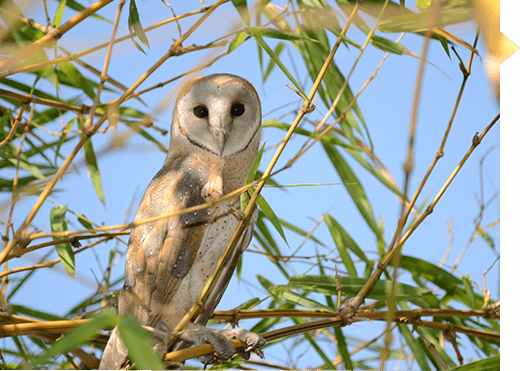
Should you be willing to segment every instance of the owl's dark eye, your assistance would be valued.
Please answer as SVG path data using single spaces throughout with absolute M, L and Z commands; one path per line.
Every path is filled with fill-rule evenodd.
M 203 118 L 207 117 L 209 113 L 207 108 L 201 105 L 194 107 L 193 110 L 194 115 L 199 118 Z
M 238 104 L 234 104 L 231 108 L 231 114 L 236 117 L 241 116 L 243 115 L 245 111 L 245 107 L 243 104 L 237 103 Z

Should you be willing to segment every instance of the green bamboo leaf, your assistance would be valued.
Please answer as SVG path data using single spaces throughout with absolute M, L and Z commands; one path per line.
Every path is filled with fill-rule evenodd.
M 495 355 L 497 356 L 490 357 L 486 359 L 483 359 L 476 361 L 457 367 L 451 368 L 451 371 L 500 371 L 500 355 Z
M 316 40 L 311 38 L 297 33 L 291 32 L 282 31 L 278 29 L 266 27 L 259 27 L 249 26 L 244 29 L 247 33 L 253 36 L 262 37 L 266 37 L 284 40 L 293 41 L 302 41 L 319 42 Z
M 261 233 L 265 241 L 268 244 L 269 248 L 267 251 L 270 254 L 280 256 L 281 254 L 280 250 L 277 245 L 276 242 L 269 231 L 269 230 L 264 222 L 264 218 L 266 218 L 265 213 L 262 212 L 264 211 L 260 211 L 257 220 L 256 227 L 258 228 L 258 232 Z
M 263 82 L 265 83 L 269 75 L 270 75 L 274 68 L 275 64 L 275 60 L 271 59 L 270 60 L 267 67 L 265 72 L 263 75 Z M 274 51 L 274 54 L 279 58 L 280 53 L 282 52 L 285 46 L 285 42 L 281 42 L 279 43 L 278 43 Z
M 368 259 L 361 249 L 357 244 L 342 226 L 334 219 L 329 215 L 325 214 L 330 221 L 326 223 L 330 226 L 333 225 L 333 229 L 335 230 L 335 233 L 339 234 L 338 238 L 340 238 L 343 244 L 347 247 L 357 256 L 366 263 L 370 263 Z
M 405 52 L 405 48 L 404 46 L 389 39 L 384 38 L 376 35 L 372 35 L 370 42 L 373 46 L 385 52 L 393 53 L 394 54 L 401 55 Z
M 66 6 L 78 12 L 81 12 L 85 10 L 86 8 L 82 5 L 73 0 L 67 0 L 66 2 Z M 96 14 L 92 14 L 91 17 L 107 22 L 111 24 L 113 23 L 112 21 L 95 13 Z
M 136 35 L 142 43 L 149 48 L 149 43 L 143 28 L 140 22 L 138 10 L 136 5 L 135 0 L 131 0 L 129 6 L 129 11 L 128 26 L 130 35 L 135 47 L 142 52 L 146 54 L 134 38 Z
M 348 370 L 353 370 L 354 368 L 352 361 L 351 361 L 347 343 L 341 327 L 334 327 L 334 331 L 337 342 L 337 349 L 338 353 L 342 358 L 344 366 L 343 369 Z
M 398 324 L 399 330 L 406 342 L 406 343 L 412 352 L 414 359 L 418 364 L 422 371 L 427 371 L 431 370 L 426 357 L 421 346 L 418 341 L 418 340 L 413 337 L 410 331 L 406 325 L 402 324 Z
M 329 133 L 321 137 L 320 141 L 330 143 L 334 145 L 338 145 L 344 148 L 350 149 L 354 151 L 360 152 L 359 147 L 347 144 L 343 141 L 337 137 Z M 270 120 L 263 123 L 263 127 L 272 127 L 280 129 L 286 131 L 289 129 L 291 125 L 273 120 Z M 318 132 L 313 132 L 297 127 L 294 131 L 295 134 L 297 134 L 312 138 L 316 138 L 321 134 Z
M 433 264 L 420 259 L 404 255 L 401 255 L 401 268 L 410 272 L 415 277 L 421 277 L 447 291 L 451 291 L 461 287 L 462 285 L 462 281 L 443 269 Z
M 235 309 L 240 310 L 247 310 L 253 308 L 256 304 L 260 303 L 260 299 L 256 297 L 251 299 L 250 299 L 236 307 Z
M 264 186 L 277 187 L 281 187 L 273 178 L 269 177 L 266 181 L 266 185 Z M 263 176 L 264 175 L 263 172 L 257 170 L 254 180 L 260 180 Z M 283 188 L 282 189 L 283 191 Z
M 243 259 L 243 256 L 240 256 L 240 257 L 237 262 L 236 269 L 236 270 L 237 279 L 240 283 L 242 275 Z
M 248 174 L 244 183 L 244 185 L 246 185 L 254 181 L 260 164 L 263 153 L 266 143 L 265 141 L 259 150 L 249 170 Z
M 262 38 L 261 36 L 253 36 L 256 41 L 261 48 L 267 52 L 267 53 L 271 58 L 284 73 L 298 90 L 303 94 L 305 95 L 305 92 L 303 90 L 278 57 L 268 45 Z
M 492 238 L 484 229 L 479 226 L 477 229 L 477 230 L 479 234 L 492 248 L 496 252 L 495 244 L 493 239 Z
M 377 25 L 377 29 L 378 29 L 384 32 L 418 32 L 427 30 L 431 19 L 431 10 L 430 10 L 419 13 L 412 13 L 402 14 L 388 18 Z M 454 24 L 462 23 L 468 21 L 473 20 L 474 16 L 471 4 L 469 2 L 465 4 L 454 6 L 443 7 L 435 18 L 435 22 L 434 27 L 443 27 Z
M 43 180 L 45 177 L 41 172 L 39 168 L 36 166 L 27 162 L 23 153 L 20 157 L 20 161 L 18 163 L 17 159 L 14 158 L 10 158 L 7 160 L 15 166 L 19 165 L 18 166 L 22 169 L 27 171 L 32 174 L 35 178 Z
M 384 241 L 384 238 L 374 216 L 370 203 L 361 183 L 346 161 L 336 148 L 327 143 L 321 142 L 332 163 L 343 182 L 348 192 L 367 224 L 377 237 L 377 238 Z
M 247 32 L 243 31 L 239 31 L 241 32 L 238 32 L 230 43 L 228 48 L 227 53 L 229 54 L 233 51 L 239 46 L 241 45 L 247 36 L 248 35 Z
M 95 338 L 100 330 L 113 328 L 117 323 L 117 317 L 109 312 L 108 311 L 104 311 L 94 316 L 93 316 L 91 321 L 81 325 L 63 336 L 60 340 L 56 341 L 48 351 L 41 355 L 37 356 L 33 359 L 34 364 L 40 364 L 53 357 L 59 354 L 65 353 L 86 343 Z
M 92 87 L 87 80 L 72 63 L 68 62 L 60 62 L 59 67 L 60 71 L 64 73 L 70 80 L 72 84 L 75 88 L 79 88 L 90 98 L 94 101 L 95 93 Z
M 250 16 L 247 5 L 247 0 L 232 0 L 232 2 L 235 7 L 244 21 L 246 25 L 250 25 Z
M 271 290 L 274 286 L 271 282 L 262 276 L 258 275 L 257 274 L 257 278 L 262 286 L 268 291 L 270 292 Z
M 464 285 L 465 290 L 470 304 L 470 307 L 474 309 L 478 309 L 476 306 L 475 296 L 469 276 L 465 275 L 462 278 L 462 282 Z
M 164 370 L 166 368 L 159 359 L 157 355 L 152 348 L 153 340 L 152 334 L 145 330 L 134 316 L 125 316 L 120 321 L 118 325 L 118 331 L 124 343 L 128 350 L 128 355 L 131 361 L 136 364 L 136 369 Z
M 332 20 L 336 19 L 334 12 L 329 7 L 321 5 L 310 6 L 310 4 L 306 4 L 304 8 L 307 10 L 301 14 L 304 22 L 302 34 L 319 41 L 320 43 L 302 42 L 303 46 L 300 51 L 307 69 L 310 77 L 314 81 L 317 77 L 330 52 L 330 47 L 328 37 L 320 20 L 321 15 Z M 346 81 L 341 71 L 333 60 L 329 65 L 327 71 L 323 77 L 323 82 L 319 87 L 318 92 L 325 105 L 330 108 L 337 95 L 340 98 L 334 111 L 334 116 L 337 117 L 347 110 L 354 97 L 352 90 L 348 84 L 340 96 L 339 93 Z M 340 121 L 340 125 L 347 137 L 354 143 L 355 139 L 352 132 L 353 129 L 357 130 L 362 136 L 363 134 L 354 116 L 353 112 L 357 115 L 359 120 L 365 127 L 366 134 L 370 142 L 370 136 L 365 124 L 361 111 L 357 103 L 354 103 L 351 109 L 347 113 L 344 119 Z
M 291 291 L 283 291 L 280 296 L 280 300 L 289 302 L 303 307 L 308 308 L 325 311 L 331 313 L 335 313 L 335 310 L 316 301 L 308 298 L 302 295 L 300 295 Z
M 49 313 L 41 311 L 21 305 L 10 304 L 14 314 L 22 315 L 24 316 L 28 316 L 45 321 L 53 321 L 66 320 L 66 318 Z M 36 270 L 30 271 L 35 272 Z
M 278 218 L 272 209 L 264 198 L 260 193 L 255 201 L 259 207 L 263 212 L 269 221 L 270 221 L 286 243 L 288 245 L 282 226 Z M 251 195 L 255 192 L 251 189 L 248 190 Z
M 260 244 L 267 254 L 274 256 L 272 257 L 268 256 L 271 261 L 276 265 L 283 275 L 287 278 L 290 276 L 282 265 L 282 261 L 275 258 L 281 255 L 280 251 L 275 241 L 267 227 L 264 222 L 265 214 L 261 211 L 259 211 L 259 215 L 256 222 L 256 228 L 254 232 L 254 235 L 259 244 Z
M 329 215 L 325 213 L 324 219 L 328 226 L 335 243 L 335 245 L 350 276 L 354 277 L 358 277 L 356 269 L 347 249 L 348 244 L 349 242 L 346 233 L 336 220 Z
M 60 27 L 63 13 L 63 11 L 67 2 L 67 0 L 60 0 L 60 2 L 56 11 L 53 22 L 53 27 L 58 28 Z
M 104 196 L 101 179 L 100 172 L 98 166 L 96 157 L 91 139 L 89 138 L 85 143 L 83 148 L 85 155 L 89 177 L 93 185 L 97 195 L 104 206 L 105 203 Z
M 306 275 L 302 276 L 294 276 L 290 278 L 290 285 L 286 286 L 277 286 L 275 291 L 284 291 L 298 289 L 302 289 L 333 296 L 337 295 L 336 286 L 336 280 L 334 276 L 323 276 Z M 398 282 L 397 287 L 397 297 L 401 300 L 410 300 L 414 298 L 418 298 L 430 294 L 427 289 L 415 287 Z M 366 297 L 378 300 L 387 300 L 387 296 L 392 292 L 392 280 L 379 280 L 374 285 Z M 341 277 L 342 291 L 343 295 L 355 296 L 359 292 L 366 282 L 366 279 L 353 277 Z
M 82 214 L 78 216 L 77 217 L 78 222 L 83 225 L 86 229 L 94 229 L 91 223 L 88 219 L 84 214 Z
M 75 257 L 70 243 L 61 243 L 54 246 L 57 252 L 61 259 L 62 264 L 68 274 L 74 279 L 75 273 Z M 67 205 L 65 206 L 52 208 L 50 212 L 51 230 L 54 232 L 62 232 L 67 230 L 67 223 L 65 217 L 67 210 Z M 54 238 L 55 241 L 58 238 Z

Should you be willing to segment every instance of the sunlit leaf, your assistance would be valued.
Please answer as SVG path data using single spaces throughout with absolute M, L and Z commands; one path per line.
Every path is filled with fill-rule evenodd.
M 246 25 L 250 25 L 250 16 L 247 5 L 247 0 L 232 0 L 232 2 L 235 7 L 244 21 Z
M 301 276 L 297 275 L 290 278 L 290 286 L 277 286 L 275 290 L 280 292 L 298 288 L 328 295 L 337 295 L 336 286 L 336 280 L 334 276 L 321 276 L 309 275 Z M 392 292 L 392 280 L 378 280 L 374 285 L 367 295 L 368 298 L 379 300 L 386 300 L 388 295 Z M 366 282 L 365 278 L 346 277 L 341 277 L 342 291 L 343 295 L 355 296 L 359 292 Z M 399 299 L 412 299 L 428 293 L 428 290 L 411 286 L 405 284 L 397 283 L 397 295 Z
M 462 280 L 468 299 L 469 299 L 470 307 L 474 309 L 477 309 L 476 305 L 475 296 L 470 279 L 467 275 L 462 276 Z
M 288 244 L 283 229 L 279 220 L 275 213 L 261 194 L 259 194 L 257 200 L 256 198 L 256 202 L 259 207 L 263 212 L 267 218 L 273 225 L 278 232 L 287 244 Z M 249 189 L 251 195 L 253 194 L 253 190 Z
M 72 83 L 74 87 L 79 88 L 93 100 L 95 97 L 95 93 L 93 89 L 87 80 L 72 63 L 68 62 L 63 62 L 59 64 L 60 70 L 69 78 Z
M 411 351 L 414 357 L 414 359 L 418 364 L 422 371 L 427 371 L 431 370 L 426 357 L 418 340 L 414 338 L 411 332 L 406 325 L 402 324 L 398 324 L 399 330 Z
M 85 143 L 83 148 L 85 155 L 89 177 L 93 185 L 97 195 L 101 202 L 105 205 L 104 195 L 102 186 L 101 177 L 96 157 L 91 139 L 88 139 Z
M 298 33 L 282 31 L 277 29 L 266 27 L 255 27 L 251 26 L 244 29 L 247 33 L 253 36 L 262 37 L 266 37 L 284 40 L 295 41 L 305 41 L 318 42 L 318 41 L 306 36 L 297 34 Z
M 382 240 L 384 239 L 376 221 L 369 201 L 365 191 L 359 180 L 344 158 L 336 148 L 326 143 L 321 143 L 340 177 L 344 183 L 345 187 L 367 224 L 377 237 Z
M 247 32 L 243 31 L 239 32 L 238 32 L 230 43 L 227 52 L 228 54 L 235 50 L 237 47 L 241 45 L 247 36 L 248 35 Z
M 495 244 L 493 239 L 483 228 L 479 226 L 477 229 L 477 230 L 479 234 L 489 245 L 492 249 L 496 251 Z
M 415 32 L 427 30 L 432 18 L 431 15 L 431 9 L 420 13 L 411 13 L 398 15 L 387 19 L 381 22 L 377 25 L 377 29 L 387 32 Z M 473 20 L 474 16 L 471 4 L 467 3 L 465 6 L 454 6 L 442 7 L 439 12 L 435 17 L 434 27 L 443 27 L 454 24 L 462 23 L 468 21 Z
M 280 294 L 281 300 L 290 302 L 297 305 L 307 308 L 326 311 L 326 312 L 333 313 L 335 312 L 335 310 L 316 301 L 302 295 L 300 295 L 291 291 L 285 291 Z
M 129 9 L 129 14 L 128 23 L 129 31 L 130 35 L 135 47 L 142 52 L 146 54 L 139 44 L 135 41 L 134 36 L 137 36 L 142 43 L 149 48 L 149 43 L 143 28 L 140 21 L 139 16 L 138 10 L 136 5 L 135 0 L 130 0 Z
M 60 243 L 55 246 L 57 252 L 61 259 L 62 264 L 65 269 L 70 276 L 74 279 L 75 273 L 75 257 L 71 246 L 69 242 L 65 243 Z M 67 224 L 66 220 L 65 215 L 67 211 L 67 205 L 62 207 L 58 207 L 52 208 L 50 213 L 51 229 L 54 232 L 62 232 L 67 230 Z M 55 240 L 59 238 L 54 238 Z
M 261 36 L 253 36 L 261 48 L 267 52 L 267 53 L 276 64 L 284 73 L 298 90 L 303 94 L 305 94 L 305 93 L 296 80 L 281 61 L 278 57 L 268 45 L 262 38 Z
M 269 61 L 268 65 L 263 75 L 263 82 L 265 82 L 273 70 L 275 65 L 275 60 L 271 58 Z M 278 43 L 274 51 L 274 53 L 279 59 L 280 54 L 284 48 L 285 47 L 285 43 L 283 42 L 279 42 L 281 43 Z
M 456 371 L 500 371 L 500 355 L 499 355 L 485 359 L 483 359 L 468 363 L 464 365 L 452 368 L 449 370 Z
M 254 181 L 260 164 L 263 153 L 266 143 L 265 141 L 260 148 L 249 170 L 248 174 L 244 183 L 244 185 L 246 185 Z
M 53 22 L 53 27 L 58 28 L 59 28 L 61 24 L 62 14 L 63 16 L 63 11 L 67 2 L 67 0 L 60 0 L 60 2 L 56 11 L 55 14 Z

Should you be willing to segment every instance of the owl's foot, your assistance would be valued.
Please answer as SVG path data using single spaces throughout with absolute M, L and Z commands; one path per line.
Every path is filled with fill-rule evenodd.
M 239 328 L 227 330 L 212 330 L 205 328 L 206 331 L 191 333 L 189 336 L 181 336 L 187 340 L 201 344 L 208 343 L 212 345 L 215 351 L 215 354 L 205 355 L 198 358 L 204 364 L 214 363 L 219 360 L 226 360 L 231 358 L 234 354 L 238 354 L 244 359 L 249 359 L 251 350 L 253 351 L 261 357 L 263 358 L 263 354 L 260 348 L 265 345 L 266 340 L 259 335 L 255 333 Z M 237 339 L 246 344 L 243 348 L 236 349 L 230 341 L 236 339 Z M 190 331 L 187 332 L 189 335 Z

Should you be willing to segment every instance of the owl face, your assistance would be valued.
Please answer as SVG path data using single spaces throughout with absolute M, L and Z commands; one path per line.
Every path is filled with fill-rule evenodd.
M 246 80 L 238 76 L 227 74 L 216 74 L 193 79 L 184 86 L 179 95 L 174 110 L 172 128 L 172 145 L 174 145 L 174 136 L 179 134 L 186 138 L 191 144 L 222 157 L 227 157 L 238 154 L 246 149 L 258 132 L 261 126 L 261 110 L 258 95 L 253 86 Z

